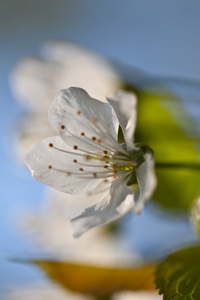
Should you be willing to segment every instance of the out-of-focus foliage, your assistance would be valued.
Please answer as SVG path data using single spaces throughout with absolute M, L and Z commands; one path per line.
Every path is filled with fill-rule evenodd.
M 183 127 L 191 127 L 192 121 L 183 109 L 182 103 L 172 95 L 166 95 L 166 97 L 157 96 L 152 94 L 138 93 L 138 119 L 136 133 L 136 140 L 145 144 L 147 144 L 153 149 L 156 162 L 185 164 L 189 163 L 198 164 L 198 152 L 197 145 L 199 142 L 197 138 L 191 137 L 188 133 L 184 131 Z M 167 208 L 174 209 L 186 209 L 190 208 L 198 194 L 200 182 L 200 174 L 199 170 L 191 168 L 167 167 L 163 168 L 156 168 L 158 183 L 154 196 L 155 201 Z
M 193 247 L 181 250 L 170 255 L 167 259 L 162 262 L 157 266 L 156 275 L 156 287 L 160 289 L 160 294 L 163 294 L 163 299 L 166 300 L 180 299 L 191 300 L 200 300 L 200 245 L 198 245 Z
M 31 263 L 33 263 L 41 268 L 48 276 L 52 280 L 58 283 L 63 287 L 73 291 L 79 292 L 84 294 L 88 294 L 92 295 L 96 297 L 105 297 L 110 295 L 118 291 L 127 290 L 131 291 L 140 290 L 154 290 L 153 277 L 154 268 L 151 264 L 143 267 L 131 269 L 113 268 L 107 268 L 97 267 L 67 263 L 68 262 L 45 260 L 36 260 Z

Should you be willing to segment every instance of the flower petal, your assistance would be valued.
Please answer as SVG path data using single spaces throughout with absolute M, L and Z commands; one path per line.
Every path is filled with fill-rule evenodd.
M 112 184 L 110 189 L 110 193 L 105 196 L 100 202 L 84 210 L 80 215 L 75 218 L 71 220 L 74 232 L 74 237 L 78 237 L 88 230 L 96 226 L 105 224 L 116 219 L 121 217 L 133 208 L 134 204 L 134 196 L 130 189 L 125 185 L 124 180 L 123 182 L 121 178 L 117 180 L 114 180 Z
M 32 172 L 33 177 L 39 181 L 55 188 L 63 192 L 71 194 L 78 197 L 85 197 L 94 190 L 97 186 L 101 184 L 102 180 L 93 175 L 96 170 L 101 171 L 106 170 L 102 167 L 103 163 L 93 160 L 89 160 L 89 165 L 87 160 L 85 159 L 85 155 L 78 151 L 73 149 L 65 144 L 60 137 L 52 137 L 43 140 L 33 147 L 31 151 L 27 154 L 26 162 Z M 82 164 L 87 164 L 90 166 L 80 165 Z M 49 144 L 53 145 L 53 147 L 49 147 Z
M 117 116 L 124 135 L 125 143 L 126 141 L 127 150 L 132 150 L 134 147 L 134 135 L 136 124 L 136 120 L 137 112 L 136 108 L 137 104 L 137 100 L 136 96 L 132 93 L 128 92 L 120 91 L 115 95 L 107 98 L 108 101 L 112 106 Z
M 103 103 L 90 97 L 85 90 L 78 88 L 68 88 L 70 89 L 61 90 L 58 95 L 56 99 L 51 106 L 49 112 L 49 119 L 52 126 L 59 134 L 68 145 L 69 139 L 69 135 L 76 136 L 80 140 L 81 135 L 85 137 L 81 139 L 83 143 L 85 138 L 85 146 L 87 150 L 89 142 L 94 144 L 93 138 L 95 138 L 95 144 L 98 140 L 99 144 L 111 146 L 112 144 L 112 139 L 117 140 L 118 126 L 118 121 L 115 113 L 110 105 L 106 103 Z
M 133 210 L 136 213 L 140 213 L 143 208 L 145 202 L 150 199 L 156 187 L 157 182 L 155 173 L 154 168 L 155 163 L 152 157 L 152 154 L 146 152 L 145 156 L 145 160 L 136 170 L 136 175 L 139 186 L 140 191 L 139 195 Z

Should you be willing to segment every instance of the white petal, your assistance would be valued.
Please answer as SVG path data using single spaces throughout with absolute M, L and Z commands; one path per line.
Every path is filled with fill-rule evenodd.
M 87 164 L 88 162 L 84 157 L 78 155 L 80 152 L 68 146 L 64 143 L 60 137 L 51 137 L 53 138 L 48 138 L 40 142 L 32 148 L 32 150 L 27 154 L 26 162 L 32 172 L 33 177 L 39 181 L 55 188 L 63 192 L 68 193 L 74 195 L 78 197 L 86 197 L 89 191 L 91 193 L 101 182 L 103 180 L 96 178 L 92 177 L 93 172 L 104 170 L 103 167 L 90 167 L 79 165 L 79 163 Z M 97 162 L 94 160 L 89 160 L 89 165 L 95 164 L 95 165 L 102 162 Z M 69 154 L 59 150 L 54 149 L 56 148 L 66 151 L 74 152 L 74 154 Z M 90 176 L 84 176 L 85 172 L 90 172 Z M 53 147 L 48 147 L 51 142 L 55 146 Z M 77 163 L 74 163 L 74 160 L 77 160 Z M 80 171 L 80 168 L 83 168 L 83 171 Z M 49 169 L 49 165 L 51 168 Z
M 116 219 L 121 217 L 133 208 L 134 204 L 134 195 L 121 179 L 113 181 L 110 189 L 110 193 L 105 196 L 100 202 L 84 210 L 80 215 L 75 218 L 71 220 L 74 232 L 74 237 L 78 237 L 88 230 L 96 226 L 105 224 Z
M 133 93 L 120 91 L 116 95 L 107 98 L 108 101 L 112 106 L 117 116 L 124 135 L 125 143 L 126 141 L 127 150 L 132 150 L 134 147 L 134 134 L 136 125 L 137 107 L 137 99 L 135 95 Z
M 136 213 L 140 213 L 143 208 L 145 202 L 150 199 L 156 187 L 157 182 L 154 167 L 155 164 L 153 158 L 152 159 L 152 154 L 146 153 L 145 156 L 145 160 L 136 170 L 136 175 L 139 186 L 140 192 L 134 208 L 133 211 Z
M 93 137 L 102 141 L 102 144 L 110 145 L 113 138 L 116 140 L 118 131 L 118 121 L 115 113 L 110 105 L 106 103 L 103 103 L 90 97 L 87 92 L 82 89 L 78 88 L 72 88 L 68 89 L 62 90 L 58 94 L 56 99 L 51 106 L 49 112 L 49 119 L 52 126 L 59 134 L 66 143 L 70 142 L 68 138 L 70 134 L 76 136 L 80 139 L 82 132 L 85 136 L 85 145 L 86 149 L 88 149 L 88 143 L 86 139 L 90 139 L 91 143 Z M 65 125 L 65 130 L 61 129 L 61 125 Z

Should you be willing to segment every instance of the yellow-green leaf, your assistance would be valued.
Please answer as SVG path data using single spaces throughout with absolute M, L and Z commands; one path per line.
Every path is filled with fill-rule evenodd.
M 40 267 L 46 274 L 49 278 L 59 284 L 63 287 L 71 290 L 85 294 L 90 294 L 97 297 L 108 296 L 117 291 L 124 290 L 154 290 L 153 277 L 154 267 L 151 265 L 133 269 L 109 268 L 97 267 L 93 266 L 79 265 L 71 263 L 59 261 L 43 260 L 36 260 L 31 262 Z

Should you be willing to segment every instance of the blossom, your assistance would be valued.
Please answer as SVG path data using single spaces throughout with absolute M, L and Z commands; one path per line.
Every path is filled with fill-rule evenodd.
M 114 96 L 106 98 L 109 103 L 103 103 L 90 97 L 85 90 L 78 88 L 70 88 L 60 91 L 56 99 L 52 104 L 49 111 L 49 119 L 53 128 L 58 132 L 59 136 L 48 138 L 41 141 L 28 153 L 26 162 L 32 172 L 34 178 L 63 192 L 82 198 L 99 193 L 103 194 L 102 199 L 93 205 L 87 208 L 75 218 L 71 219 L 75 237 L 78 237 L 91 228 L 100 225 L 105 224 L 122 216 L 132 210 L 136 213 L 140 213 L 146 201 L 151 197 L 156 185 L 156 179 L 154 171 L 153 151 L 147 146 L 134 143 L 133 139 L 136 123 L 136 107 L 137 101 L 134 94 L 121 91 Z M 123 132 L 125 143 L 119 145 L 117 138 L 119 123 Z

